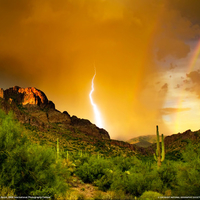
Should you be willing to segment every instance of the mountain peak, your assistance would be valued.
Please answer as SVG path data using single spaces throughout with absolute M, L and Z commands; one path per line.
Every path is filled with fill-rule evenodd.
M 1 89 L 0 92 L 0 97 L 10 102 L 14 101 L 16 104 L 20 104 L 24 106 L 28 105 L 32 105 L 39 106 L 42 108 L 47 107 L 55 109 L 55 106 L 53 102 L 49 101 L 45 94 L 40 90 L 33 87 L 22 88 L 18 86 L 15 86 L 13 87 L 5 90 Z

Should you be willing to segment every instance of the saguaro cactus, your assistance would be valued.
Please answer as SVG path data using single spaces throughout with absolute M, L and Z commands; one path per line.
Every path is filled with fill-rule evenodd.
M 156 126 L 157 132 L 157 145 L 156 154 L 154 154 L 154 158 L 157 162 L 158 169 L 161 165 L 161 162 L 163 162 L 165 158 L 165 154 L 164 141 L 164 137 L 162 133 L 162 156 L 161 158 L 160 143 L 160 138 L 159 133 L 158 126 Z

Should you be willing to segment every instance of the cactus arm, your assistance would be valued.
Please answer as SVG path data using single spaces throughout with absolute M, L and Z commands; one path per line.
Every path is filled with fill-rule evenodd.
M 161 165 L 161 158 L 160 145 L 160 140 L 158 126 L 156 126 L 157 130 L 157 164 L 159 168 Z
M 154 158 L 157 162 L 157 158 L 155 152 L 154 154 Z
M 163 162 L 165 158 L 165 152 L 164 141 L 164 137 L 162 133 L 162 157 L 161 162 Z
M 156 149 L 156 154 L 155 154 L 158 158 L 158 149 Z
M 156 126 L 157 130 L 157 155 L 159 158 L 161 154 L 160 153 L 160 142 L 159 133 L 158 126 Z

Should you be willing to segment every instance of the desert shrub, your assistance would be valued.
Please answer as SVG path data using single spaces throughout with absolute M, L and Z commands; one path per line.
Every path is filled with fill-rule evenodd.
M 52 149 L 44 146 L 40 146 L 36 144 L 31 144 L 28 140 L 26 136 L 26 132 L 21 126 L 18 122 L 13 119 L 13 116 L 10 112 L 7 116 L 0 111 L 0 149 L 1 147 L 0 156 L 0 185 L 15 190 L 15 194 L 20 196 L 25 195 L 41 195 L 54 196 L 55 194 L 60 195 L 67 191 L 67 186 L 65 182 L 66 177 L 68 173 L 66 169 L 62 167 L 61 163 L 60 161 L 56 162 L 56 152 Z
M 163 195 L 157 192 L 151 191 L 145 191 L 140 197 L 139 199 L 144 200 L 142 199 L 147 200 L 157 199 L 162 196 L 163 196 Z
M 84 194 L 80 193 L 77 198 L 77 200 L 85 200 L 86 198 L 86 196 Z
M 127 172 L 115 171 L 113 174 L 113 178 L 112 183 L 110 187 L 111 190 L 116 191 L 124 191 L 124 192 L 132 195 L 137 196 L 141 195 L 143 191 L 144 191 L 146 187 L 146 183 L 145 179 L 144 179 L 142 174 L 138 173 L 139 174 L 130 174 L 130 173 L 128 170 Z
M 129 194 L 127 194 L 123 191 L 121 190 L 117 190 L 119 191 L 115 191 L 112 196 L 111 200 L 120 200 L 118 199 L 123 200 L 133 200 L 137 199 L 133 196 Z
M 14 190 L 10 189 L 9 187 L 1 186 L 0 187 L 0 196 L 3 197 L 13 196 L 11 197 L 15 196 L 15 194 Z
M 107 193 L 103 193 L 99 191 L 97 191 L 94 195 L 93 199 L 96 200 L 101 200 L 99 199 L 104 200 L 134 200 L 136 199 L 132 196 L 124 193 L 124 191 L 119 190 L 117 191 L 108 191 Z
M 189 143 L 187 147 L 183 153 L 182 154 L 183 162 L 192 162 L 194 163 L 197 158 L 197 162 L 199 159 L 200 151 L 200 144 L 197 144 L 195 145 L 191 143 Z M 200 164 L 199 162 L 195 163 L 197 164 L 197 163 Z
M 110 189 L 110 187 L 113 182 L 113 171 L 111 170 L 106 170 L 104 175 L 98 180 L 94 183 L 97 185 L 99 190 L 106 191 L 109 189 Z
M 17 148 L 25 146 L 28 142 L 28 140 L 25 134 L 25 130 L 20 126 L 19 122 L 18 122 L 13 119 L 13 114 L 10 112 L 7 116 L 1 109 L 0 111 L 0 170 L 2 170 L 2 164 L 7 160 L 5 159 L 10 158 L 15 155 Z
M 148 184 L 147 180 L 146 180 L 144 175 L 141 173 L 136 173 L 128 175 L 127 176 L 127 181 L 125 183 L 125 188 L 126 192 L 127 192 L 135 196 L 140 196 L 146 189 L 148 185 Z
M 80 165 L 83 165 L 84 163 L 88 163 L 90 158 L 87 154 L 81 154 L 83 155 L 79 155 L 78 159 L 80 160 Z
M 102 158 L 96 158 L 96 156 L 91 156 L 88 161 L 88 163 L 86 162 L 82 165 L 78 167 L 75 173 L 85 182 L 87 183 L 91 183 L 98 179 L 100 179 L 104 174 L 105 176 L 106 171 L 111 168 L 112 164 L 109 160 Z
M 164 163 L 163 162 L 159 169 L 156 168 L 158 167 L 154 164 L 151 165 L 150 162 L 147 166 L 147 163 L 142 164 L 140 168 L 140 173 L 142 173 L 147 185 L 146 190 L 154 191 L 157 192 L 161 193 L 165 193 L 166 190 L 171 190 L 177 187 L 177 170 L 176 162 L 172 161 L 168 162 L 168 161 Z
M 199 178 L 200 176 L 200 172 L 197 170 L 193 168 L 189 168 L 189 167 L 187 164 L 185 167 L 185 170 L 181 170 L 178 175 L 178 186 L 177 193 L 178 195 L 187 196 L 185 195 L 199 196 L 200 194 L 200 182 Z
M 134 196 L 140 196 L 144 191 L 148 189 L 148 190 L 152 188 L 158 190 L 158 191 L 162 191 L 163 187 L 163 183 L 159 176 L 156 164 L 152 163 L 148 160 L 143 162 L 136 158 L 137 157 L 132 157 L 131 158 L 127 158 L 123 159 L 127 161 L 123 162 L 125 161 L 121 161 L 121 163 L 119 158 L 115 158 L 114 161 L 118 160 L 117 169 L 114 170 L 112 178 L 112 184 L 110 185 L 110 189 L 116 191 L 121 190 L 125 192 Z M 122 162 L 127 164 L 125 166 L 127 166 L 126 168 L 119 166 Z M 125 169 L 130 169 L 127 171 L 122 172 Z M 111 181 L 109 179 L 109 185 Z
M 137 197 L 141 195 L 145 190 L 149 190 L 161 193 L 165 193 L 165 191 L 174 189 L 177 185 L 177 168 L 175 164 L 175 162 L 167 162 L 163 163 L 163 164 L 159 170 L 158 170 L 155 162 L 152 163 L 148 160 L 142 162 L 142 161 L 135 159 L 136 160 L 126 159 L 130 161 L 127 168 L 125 168 L 130 170 L 128 171 L 123 172 L 124 168 L 123 168 L 119 165 L 120 166 L 116 165 L 118 170 L 113 172 L 113 176 L 111 180 L 102 182 L 100 183 L 104 186 L 103 182 L 104 183 L 108 184 L 107 187 L 111 182 L 110 189 L 115 191 L 120 190 Z M 102 188 L 100 189 L 104 189 L 106 188 Z M 102 179 L 104 178 L 103 176 Z
M 170 152 L 165 155 L 165 160 L 170 160 L 177 161 L 182 160 L 182 155 L 180 151 L 178 150 Z
M 85 163 L 88 163 L 90 158 L 91 158 L 91 156 L 87 154 L 82 152 L 83 151 L 79 151 L 77 152 L 72 152 L 71 155 L 71 160 L 73 160 L 73 161 L 76 165 L 77 167 L 81 166 Z
M 158 171 L 158 175 L 160 179 L 163 183 L 163 187 L 162 191 L 159 192 L 163 193 L 168 189 L 174 189 L 176 187 L 177 183 L 177 172 L 176 163 L 173 162 L 173 161 L 170 161 L 163 163 Z
M 145 191 L 148 186 L 148 181 L 147 181 L 145 176 L 141 173 L 133 173 L 128 171 L 124 172 L 119 171 L 113 173 L 113 181 L 110 188 L 112 188 L 110 189 L 116 191 L 120 190 L 125 192 L 126 194 L 130 194 L 134 196 L 139 196 Z
M 113 164 L 119 169 L 123 172 L 127 171 L 131 168 L 134 167 L 138 167 L 141 163 L 141 161 L 134 156 L 130 157 L 125 157 L 125 158 L 121 156 L 117 156 L 119 157 L 115 157 L 113 160 Z
M 95 191 L 94 198 L 93 196 L 94 200 L 98 200 L 103 199 L 105 198 L 103 193 L 99 191 L 97 191 L 96 193 Z
M 176 194 L 181 195 L 188 195 L 199 196 L 200 194 L 200 178 L 199 180 L 200 174 L 200 156 L 199 158 L 200 153 L 200 149 L 199 145 L 195 145 L 189 144 L 185 151 L 181 154 L 183 154 L 183 162 L 180 162 L 178 166 L 178 171 L 177 175 L 178 185 L 176 190 Z
M 159 178 L 156 178 L 152 180 L 153 181 L 148 182 L 148 186 L 147 189 L 150 190 L 157 192 L 162 192 L 164 190 L 163 187 L 164 189 L 163 185 L 164 185 L 163 181 Z
M 114 171 L 113 174 L 113 181 L 110 187 L 111 190 L 114 191 L 120 191 L 118 190 L 122 191 L 125 191 L 125 185 L 127 184 L 125 184 L 127 181 L 127 174 L 126 174 L 118 169 L 119 170 Z
M 24 149 L 22 148 L 17 149 L 15 154 L 7 159 L 3 164 L 1 175 L 1 181 L 4 185 L 8 185 L 12 188 L 15 188 L 16 194 L 21 195 L 45 195 L 52 196 L 55 194 L 59 194 L 63 193 L 67 190 L 67 186 L 65 182 L 65 179 L 68 173 L 66 169 L 62 167 L 60 162 L 56 162 L 56 158 L 55 153 L 52 149 L 36 145 L 27 145 Z
M 91 166 L 87 163 L 85 163 L 77 169 L 75 173 L 86 183 L 92 183 L 95 179 L 93 175 L 94 174 L 89 173 L 92 171 Z
M 15 120 L 14 121 L 13 114 L 11 111 L 7 116 L 1 109 L 0 111 L 0 145 L 1 151 L 11 151 L 21 144 L 23 144 L 28 141 L 28 140 L 25 134 L 24 135 L 25 131 L 21 126 L 20 123 Z
M 157 192 L 161 192 L 163 189 L 163 182 L 160 178 L 157 170 L 157 168 L 156 166 L 153 170 L 149 171 L 144 174 L 145 181 L 147 182 L 147 186 L 146 190 L 156 191 Z

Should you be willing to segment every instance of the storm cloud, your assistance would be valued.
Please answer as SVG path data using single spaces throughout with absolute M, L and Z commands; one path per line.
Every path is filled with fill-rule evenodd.
M 185 58 L 191 50 L 188 41 L 196 39 L 199 35 L 199 1 L 157 0 L 94 0 L 56 0 L 28 0 L 0 0 L 0 78 L 1 87 L 6 88 L 16 85 L 24 87 L 32 86 L 44 91 L 51 100 L 56 103 L 57 109 L 62 111 L 66 110 L 70 113 L 90 120 L 94 123 L 94 118 L 88 95 L 91 88 L 91 82 L 94 72 L 94 62 L 96 67 L 96 73 L 94 99 L 101 112 L 104 123 L 112 138 L 128 139 L 133 135 L 135 136 L 148 133 L 153 133 L 157 123 L 161 124 L 167 132 L 167 128 L 163 123 L 159 112 L 165 101 L 165 95 L 154 97 L 160 92 L 155 88 L 147 89 L 152 81 L 152 77 L 157 77 L 155 81 L 159 81 L 160 67 L 155 60 L 164 60 L 168 56 L 172 56 L 177 59 Z

